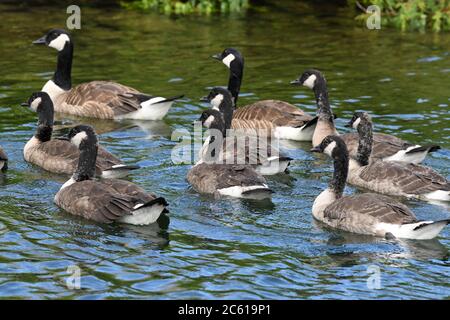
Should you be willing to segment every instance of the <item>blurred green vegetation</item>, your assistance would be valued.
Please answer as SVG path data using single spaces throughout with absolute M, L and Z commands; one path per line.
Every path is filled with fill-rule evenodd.
M 121 5 L 126 8 L 146 10 L 155 10 L 167 14 L 175 13 L 176 14 L 187 14 L 196 12 L 198 13 L 209 14 L 215 12 L 220 12 L 224 13 L 231 12 L 238 12 L 242 11 L 248 7 L 248 0 L 133 0 L 131 1 L 120 1 Z
M 432 30 L 436 32 L 446 30 L 450 30 L 450 0 L 358 0 L 365 7 L 372 5 L 376 5 L 380 8 L 381 14 L 381 24 L 387 26 L 394 26 L 403 31 L 409 30 L 414 31 L 421 31 Z M 357 16 L 357 20 L 366 20 L 370 13 L 362 13 Z M 349 0 L 349 4 L 356 5 L 357 0 Z

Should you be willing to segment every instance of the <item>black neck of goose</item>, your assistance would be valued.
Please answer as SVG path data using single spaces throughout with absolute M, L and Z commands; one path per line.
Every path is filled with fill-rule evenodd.
M 73 177 L 74 181 L 79 181 L 88 180 L 93 178 L 95 174 L 95 168 L 97 156 L 98 149 L 97 138 L 94 136 L 89 135 L 86 139 L 81 142 L 79 148 L 80 152 L 78 165 Z
M 371 123 L 363 120 L 358 126 L 359 143 L 357 153 L 357 160 L 360 165 L 364 166 L 368 165 L 373 143 L 372 127 Z
M 348 151 L 343 148 L 337 148 L 333 151 L 337 154 L 333 155 L 334 161 L 334 170 L 332 178 L 329 184 L 329 188 L 334 192 L 337 198 L 342 197 L 344 190 L 347 178 L 348 173 L 349 161 Z
M 223 125 L 224 126 L 223 131 L 224 137 L 226 134 L 226 130 L 230 129 L 231 127 L 232 120 L 233 114 L 234 109 L 232 100 L 228 99 L 226 98 L 228 97 L 224 97 L 224 99 L 219 106 L 219 110 L 222 114 L 225 122 Z M 219 126 L 218 130 L 222 130 L 223 129 Z
M 35 136 L 40 142 L 45 142 L 51 140 L 52 133 L 53 129 L 54 117 L 54 112 L 52 104 L 51 106 L 51 101 L 42 101 L 38 109 L 38 113 L 39 117 L 38 122 L 38 127 Z
M 331 109 L 328 96 L 328 92 L 326 83 L 325 79 L 321 78 L 317 78 L 316 83 L 313 90 L 315 95 L 317 106 L 317 114 L 320 120 L 325 120 L 330 122 L 334 124 L 334 118 Z
M 71 86 L 71 73 L 73 53 L 73 46 L 71 42 L 66 42 L 63 50 L 58 53 L 57 68 L 54 74 L 53 79 L 56 85 L 65 90 L 70 90 Z
M 240 90 L 242 80 L 243 76 L 243 62 L 235 62 L 230 68 L 230 72 L 228 85 L 228 89 L 231 93 L 233 98 L 233 109 L 236 109 L 237 105 L 238 97 Z

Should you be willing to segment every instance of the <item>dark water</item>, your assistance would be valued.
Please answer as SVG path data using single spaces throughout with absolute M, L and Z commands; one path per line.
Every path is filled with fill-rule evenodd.
M 158 227 L 102 226 L 71 217 L 54 206 L 52 198 L 66 178 L 48 173 L 23 161 L 21 150 L 36 128 L 36 114 L 17 106 L 43 85 L 55 69 L 56 52 L 48 48 L 33 47 L 30 43 L 52 27 L 65 27 L 65 8 L 17 8 L 0 5 L 0 120 L 1 144 L 10 156 L 10 171 L 0 182 L 0 298 L 244 298 L 378 298 L 450 298 L 449 265 L 450 227 L 435 241 L 391 241 L 342 233 L 327 229 L 312 219 L 311 203 L 326 185 L 331 169 L 329 159 L 308 153 L 309 143 L 286 144 L 288 154 L 294 158 L 290 175 L 270 178 L 270 185 L 276 192 L 271 203 L 257 203 L 232 199 L 215 200 L 192 192 L 184 178 L 190 165 L 172 165 L 170 154 L 177 141 L 171 141 L 171 132 L 177 129 L 188 129 L 204 107 L 197 101 L 213 85 L 226 85 L 227 68 L 207 57 L 230 45 L 242 50 L 247 61 L 240 105 L 260 99 L 275 98 L 291 102 L 311 112 L 316 109 L 311 91 L 286 84 L 308 67 L 317 67 L 325 73 L 330 87 L 330 96 L 340 130 L 355 110 L 366 110 L 372 112 L 377 130 L 419 143 L 438 143 L 444 148 L 427 159 L 426 163 L 448 177 L 450 170 L 449 106 L 450 102 L 450 34 L 402 34 L 392 30 L 370 31 L 356 25 L 344 9 L 293 8 L 269 11 L 263 8 L 243 16 L 169 18 L 162 16 L 117 10 L 82 8 L 82 29 L 74 32 L 75 49 L 73 83 L 99 79 L 111 79 L 137 88 L 144 92 L 169 96 L 184 93 L 185 99 L 173 107 L 163 122 L 113 122 L 63 118 L 58 121 L 58 135 L 66 132 L 68 127 L 79 122 L 94 124 L 104 147 L 128 162 L 139 164 L 142 168 L 131 175 L 130 180 L 165 197 L 170 203 L 170 227 L 166 230 Z M 414 201 L 407 201 L 419 218 L 441 219 L 450 217 L 449 207 Z M 81 270 L 81 290 L 71 290 L 66 287 L 67 269 L 77 265 Z M 381 289 L 368 289 L 367 282 L 375 265 L 381 270 Z M 347 193 L 358 191 L 348 186 Z

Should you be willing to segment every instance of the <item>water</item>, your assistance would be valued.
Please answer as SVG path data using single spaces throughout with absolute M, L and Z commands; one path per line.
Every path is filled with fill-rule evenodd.
M 23 161 L 21 150 L 36 128 L 36 115 L 17 105 L 39 89 L 55 70 L 56 52 L 48 48 L 31 46 L 31 42 L 51 28 L 65 26 L 65 8 L 38 7 L 17 9 L 2 5 L 0 9 L 0 71 L 0 143 L 10 156 L 10 171 L 0 182 L 0 298 L 156 298 L 340 298 L 378 298 L 450 298 L 449 265 L 450 227 L 435 241 L 391 241 L 333 231 L 314 221 L 311 215 L 312 202 L 325 186 L 331 173 L 330 161 L 324 156 L 308 153 L 309 143 L 289 143 L 286 151 L 294 159 L 290 175 L 270 178 L 269 183 L 276 192 L 271 203 L 257 203 L 232 199 L 217 200 L 191 192 L 185 178 L 189 165 L 173 165 L 169 156 L 177 141 L 171 141 L 171 132 L 177 129 L 188 129 L 204 107 L 197 101 L 213 85 L 226 85 L 227 68 L 207 57 L 229 45 L 241 49 L 247 60 L 240 105 L 260 99 L 275 98 L 291 102 L 311 112 L 315 110 L 313 95 L 305 88 L 291 87 L 288 83 L 309 67 L 320 68 L 328 78 L 331 100 L 340 130 L 356 109 L 372 112 L 377 130 L 419 143 L 438 143 L 444 148 L 427 159 L 426 163 L 448 177 L 450 172 L 449 103 L 449 61 L 450 34 L 401 34 L 393 30 L 370 31 L 355 25 L 345 10 L 332 8 L 278 9 L 251 11 L 246 16 L 188 17 L 176 18 L 111 9 L 82 8 L 82 30 L 74 32 L 75 49 L 73 83 L 97 79 L 111 79 L 137 88 L 144 92 L 170 96 L 185 92 L 186 96 L 161 122 L 114 122 L 63 118 L 58 120 L 57 134 L 66 133 L 68 127 L 80 122 L 93 124 L 99 133 L 102 145 L 129 163 L 137 163 L 142 167 L 130 176 L 130 180 L 166 198 L 170 204 L 170 226 L 166 229 L 158 227 L 104 226 L 72 217 L 55 207 L 51 199 L 67 178 L 48 173 Z M 449 207 L 408 200 L 407 205 L 422 219 L 449 218 Z M 69 290 L 66 285 L 68 267 L 76 265 L 81 269 L 81 290 Z M 366 286 L 373 266 L 379 266 L 382 288 L 373 291 Z M 347 193 L 358 191 L 348 186 Z

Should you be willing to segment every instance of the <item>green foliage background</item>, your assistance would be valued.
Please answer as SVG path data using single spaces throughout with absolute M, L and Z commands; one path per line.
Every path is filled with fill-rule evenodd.
M 424 31 L 428 29 L 438 32 L 444 30 L 450 30 L 450 0 L 359 0 L 361 4 L 366 7 L 370 5 L 376 5 L 380 7 L 381 11 L 381 24 L 394 26 L 403 31 L 410 30 Z M 360 20 L 365 20 L 370 14 L 361 13 L 356 18 Z M 349 0 L 349 4 L 356 5 L 356 0 Z
M 174 13 L 177 14 L 185 14 L 197 12 L 200 13 L 209 14 L 215 12 L 239 12 L 248 7 L 248 0 L 175 0 L 134 0 L 130 2 L 121 1 L 121 4 L 125 7 L 146 10 L 153 9 L 168 14 Z
M 370 14 L 361 12 L 357 7 L 357 1 L 366 8 L 371 5 L 375 5 L 379 7 L 381 11 L 381 23 L 385 26 L 393 26 L 403 31 L 411 30 L 420 31 L 431 30 L 437 32 L 450 30 L 450 0 L 347 0 L 347 5 L 356 9 L 356 20 L 365 21 Z M 251 5 L 258 6 L 259 0 L 119 0 L 122 6 L 129 9 L 150 10 L 155 10 L 167 14 L 189 14 L 193 13 L 208 14 L 216 12 L 226 13 L 243 11 Z M 279 6 L 283 7 L 283 0 L 273 0 Z M 333 0 L 337 5 L 342 5 L 342 1 L 338 0 Z

